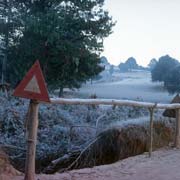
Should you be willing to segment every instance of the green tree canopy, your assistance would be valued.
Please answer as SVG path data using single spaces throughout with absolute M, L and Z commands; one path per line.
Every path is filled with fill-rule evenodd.
M 149 62 L 148 67 L 151 71 L 152 71 L 152 70 L 156 65 L 158 61 L 154 58 Z
M 8 56 L 9 46 L 14 43 L 19 35 L 18 30 L 20 26 L 21 22 L 20 17 L 19 19 L 19 14 L 17 10 L 17 5 L 18 5 L 17 1 L 13 0 L 1 0 L 0 3 L 0 45 L 1 57 L 0 55 L 1 65 L 0 71 L 1 81 L 2 83 L 6 82 L 7 78 L 6 80 L 7 74 L 6 75 L 7 64 L 7 60 Z
M 152 80 L 153 81 L 155 81 L 164 82 L 166 78 L 166 75 L 169 74 L 171 69 L 172 69 L 179 64 L 177 60 L 167 55 L 166 56 L 162 56 L 156 64 L 154 68 L 153 68 L 151 72 Z
M 168 92 L 173 94 L 176 93 L 180 93 L 180 65 L 179 65 L 175 67 L 170 70 L 168 74 L 167 73 L 165 77 L 164 84 L 165 88 L 169 91 Z
M 16 29 L 16 40 L 9 46 L 8 57 L 8 80 L 15 83 L 21 79 L 36 59 L 39 59 L 46 79 L 49 86 L 49 88 L 62 88 L 67 87 L 71 88 L 75 87 L 79 87 L 81 83 L 98 74 L 102 69 L 100 65 L 100 53 L 103 49 L 103 39 L 109 35 L 114 24 L 111 17 L 109 16 L 108 12 L 103 9 L 104 0 L 59 0 L 55 1 L 47 0 L 17 0 L 16 5 L 14 9 L 14 13 L 18 14 L 18 17 L 21 23 L 19 23 Z
M 120 63 L 119 66 L 120 71 L 124 72 L 131 71 L 133 69 L 138 69 L 139 67 L 139 65 L 137 63 L 135 58 L 131 57 L 127 59 L 125 63 Z

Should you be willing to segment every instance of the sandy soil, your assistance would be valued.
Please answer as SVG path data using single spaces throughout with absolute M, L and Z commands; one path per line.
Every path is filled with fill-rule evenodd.
M 148 154 L 138 155 L 140 156 L 131 157 L 122 161 L 109 165 L 100 166 L 92 168 L 88 168 L 79 170 L 74 170 L 67 173 L 51 175 L 38 175 L 36 180 L 133 180 L 180 180 L 180 150 L 174 149 L 161 149 L 161 150 L 154 152 L 151 158 L 148 157 Z M 0 180 L 23 180 L 23 177 L 12 177 L 9 179 L 2 179 L 2 175 Z

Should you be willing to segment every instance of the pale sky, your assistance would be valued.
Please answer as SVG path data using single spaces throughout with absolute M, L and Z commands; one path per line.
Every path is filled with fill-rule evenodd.
M 105 39 L 104 44 L 104 51 L 102 55 L 106 56 L 109 62 L 116 65 L 126 60 L 132 56 L 137 60 L 138 64 L 146 66 L 153 57 L 157 59 L 163 55 L 168 54 L 173 57 L 180 60 L 180 0 L 105 0 L 105 9 L 107 9 L 117 23 L 113 29 L 113 33 L 109 37 Z

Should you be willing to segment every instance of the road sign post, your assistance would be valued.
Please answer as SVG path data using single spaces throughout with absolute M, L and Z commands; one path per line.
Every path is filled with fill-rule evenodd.
M 25 172 L 25 180 L 35 180 L 35 162 L 36 144 L 37 139 L 38 121 L 38 111 L 39 105 L 38 101 L 34 100 L 31 100 L 29 106 L 29 111 L 28 115 L 26 132 L 27 134 L 27 150 L 26 155 Z
M 20 83 L 16 88 L 13 94 L 15 96 L 25 98 L 38 100 L 39 101 L 50 102 L 46 85 L 41 68 L 39 62 L 40 61 L 36 61 Z
M 50 102 L 46 85 L 41 68 L 40 67 L 39 61 L 36 61 L 32 67 L 27 73 L 23 79 L 20 83 L 16 88 L 13 94 L 15 96 L 31 99 L 30 101 L 27 120 L 26 125 L 27 148 L 26 154 L 25 173 L 25 180 L 35 180 L 35 164 L 36 144 L 37 140 L 38 122 L 38 115 L 39 101 Z

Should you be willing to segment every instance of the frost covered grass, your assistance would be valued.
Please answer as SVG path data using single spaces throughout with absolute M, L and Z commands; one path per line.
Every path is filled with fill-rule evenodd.
M 48 173 L 63 172 L 68 170 L 75 169 L 97 166 L 97 165 L 110 164 L 123 159 L 143 153 L 149 151 L 150 137 L 149 125 L 149 121 L 144 118 L 132 119 L 125 121 L 116 122 L 101 132 L 89 143 L 79 152 L 73 153 L 69 153 L 51 162 L 48 167 L 45 168 L 43 172 Z M 170 145 L 174 141 L 175 123 L 174 119 L 167 118 L 167 119 L 158 118 L 158 115 L 154 122 L 153 135 L 153 150 Z
M 142 71 L 140 72 L 136 72 L 120 73 L 118 78 L 114 81 L 110 81 L 108 80 L 105 82 L 95 82 L 92 84 L 87 84 L 85 85 L 77 91 L 77 94 L 81 95 L 84 97 L 86 97 L 92 94 L 96 94 L 99 98 L 122 99 L 137 100 L 142 100 L 150 102 L 163 102 L 163 103 L 171 101 L 174 95 L 170 95 L 164 88 L 162 83 L 153 83 L 151 80 L 151 73 L 147 71 Z
M 86 105 L 88 106 L 76 105 L 40 105 L 39 114 L 39 124 L 38 133 L 37 152 L 36 156 L 37 162 L 37 171 L 39 172 L 53 160 L 65 154 L 70 151 L 81 149 L 87 145 L 94 137 L 108 127 L 113 123 L 129 119 L 130 118 L 136 118 L 148 115 L 148 111 L 144 109 L 129 107 L 122 107 L 100 106 L 94 106 Z M 7 99 L 0 97 L 0 141 L 1 147 L 4 147 L 6 151 L 9 155 L 14 165 L 20 170 L 24 170 L 26 139 L 26 129 L 25 125 L 26 115 L 28 107 L 29 101 L 12 97 Z

